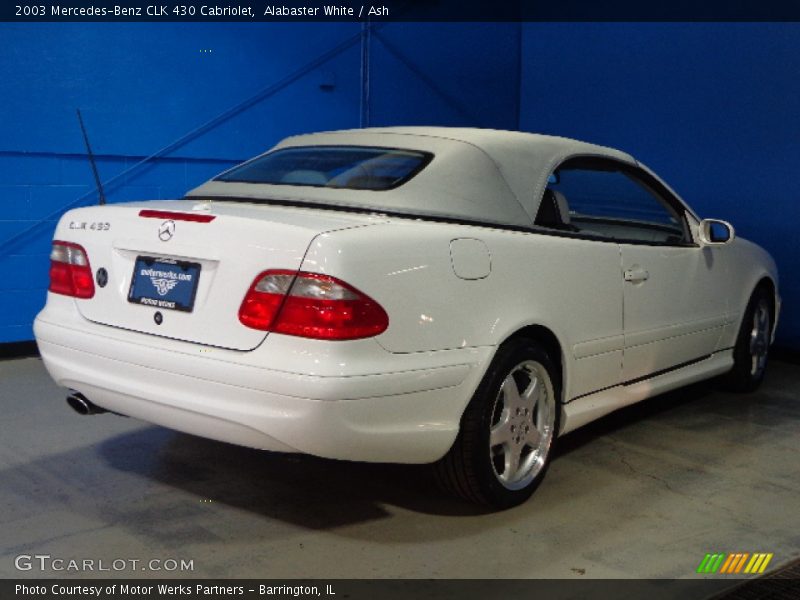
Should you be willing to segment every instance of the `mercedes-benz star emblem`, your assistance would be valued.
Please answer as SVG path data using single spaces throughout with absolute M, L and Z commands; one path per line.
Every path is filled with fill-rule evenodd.
M 175 222 L 172 220 L 168 220 L 163 222 L 159 228 L 158 232 L 158 236 L 160 240 L 165 242 L 170 240 L 173 236 L 175 232 L 176 226 Z

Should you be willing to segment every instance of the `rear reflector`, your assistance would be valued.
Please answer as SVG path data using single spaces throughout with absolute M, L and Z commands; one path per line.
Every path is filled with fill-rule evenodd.
M 242 323 L 251 328 L 307 338 L 334 340 L 350 340 L 376 336 L 388 328 L 388 316 L 378 303 L 350 285 L 336 278 L 320 274 L 279 270 L 270 270 L 260 274 L 251 285 L 240 307 L 239 318 Z
M 87 254 L 83 247 L 74 243 L 55 240 L 52 244 L 49 291 L 73 297 L 87 299 L 93 297 L 95 291 L 92 273 Z
M 149 218 L 164 219 L 186 221 L 192 222 L 207 223 L 214 220 L 216 217 L 215 215 L 197 214 L 168 211 L 152 210 L 142 210 L 138 213 L 140 217 Z

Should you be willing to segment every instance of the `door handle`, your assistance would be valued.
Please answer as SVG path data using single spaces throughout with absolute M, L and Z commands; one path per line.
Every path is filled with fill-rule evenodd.
M 638 283 L 649 279 L 649 272 L 641 267 L 634 267 L 624 271 L 624 280 L 628 282 L 634 283 Z

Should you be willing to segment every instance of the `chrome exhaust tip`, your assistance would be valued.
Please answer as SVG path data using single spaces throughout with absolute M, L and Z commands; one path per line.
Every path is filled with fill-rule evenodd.
M 67 396 L 66 400 L 70 407 L 79 414 L 85 416 L 108 412 L 106 410 L 99 407 L 90 402 L 85 396 L 77 392 L 72 392 Z

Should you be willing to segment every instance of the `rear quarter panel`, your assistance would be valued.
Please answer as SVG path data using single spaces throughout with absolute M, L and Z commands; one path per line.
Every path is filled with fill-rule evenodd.
M 322 234 L 312 242 L 301 269 L 339 276 L 379 302 L 388 311 L 390 327 L 376 339 L 384 348 L 395 353 L 425 352 L 479 346 L 496 346 L 527 325 L 541 325 L 551 330 L 561 343 L 567 397 L 618 383 L 622 340 L 622 283 L 619 252 L 616 244 L 492 228 L 399 219 L 379 226 Z M 490 254 L 490 273 L 485 278 L 465 280 L 456 275 L 451 261 L 450 241 L 459 238 L 480 239 Z M 594 341 L 599 350 L 575 362 L 574 346 Z

